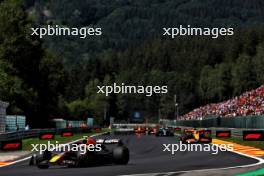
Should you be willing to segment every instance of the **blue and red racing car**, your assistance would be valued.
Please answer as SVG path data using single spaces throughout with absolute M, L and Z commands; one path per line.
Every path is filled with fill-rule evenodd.
M 45 169 L 55 165 L 71 167 L 80 167 L 95 166 L 100 165 L 115 164 L 126 165 L 129 160 L 129 149 L 125 146 L 121 140 L 115 139 L 106 140 L 102 139 L 96 140 L 92 138 L 86 138 L 81 142 L 77 144 L 79 145 L 83 144 L 88 145 L 96 145 L 101 144 L 101 150 L 87 151 L 83 154 L 80 150 L 76 151 L 53 152 L 47 150 L 40 155 L 33 155 L 30 161 L 30 165 L 37 165 L 38 168 Z M 115 144 L 115 146 L 110 146 L 106 144 Z

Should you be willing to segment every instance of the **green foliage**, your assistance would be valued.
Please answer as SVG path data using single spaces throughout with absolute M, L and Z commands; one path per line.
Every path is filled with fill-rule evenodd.
M 90 81 L 88 85 L 85 88 L 85 98 L 81 100 L 76 100 L 71 102 L 67 104 L 68 109 L 71 116 L 80 119 L 85 119 L 88 117 L 93 117 L 96 121 L 98 123 L 102 123 L 105 111 L 109 108 L 108 98 L 106 97 L 102 94 L 98 94 L 97 91 L 98 91 L 97 86 L 104 85 L 109 85 L 110 78 L 106 77 L 102 84 L 98 79 L 97 79 Z
M 44 126 L 49 117 L 60 116 L 79 119 L 85 119 L 89 116 L 93 116 L 99 124 L 105 116 L 114 116 L 120 119 L 127 119 L 131 111 L 138 110 L 144 111 L 144 115 L 150 119 L 155 119 L 159 116 L 173 118 L 175 107 L 173 98 L 176 93 L 179 106 L 180 114 L 187 112 L 193 108 L 205 103 L 222 101 L 249 89 L 254 88 L 264 83 L 264 37 L 263 32 L 264 6 L 262 0 L 232 0 L 198 0 L 194 1 L 178 0 L 124 0 L 120 1 L 104 0 L 93 0 L 85 1 L 81 0 L 31 1 L 5 0 L 0 2 L 0 98 L 11 103 L 9 113 L 24 113 L 35 126 Z M 103 28 L 103 37 L 82 39 L 72 37 L 47 37 L 42 41 L 29 35 L 31 25 L 56 24 L 72 27 L 94 26 Z M 162 28 L 181 25 L 185 25 L 209 27 L 234 27 L 236 35 L 214 39 L 203 37 L 180 37 L 173 40 L 164 38 Z M 130 85 L 167 85 L 169 92 L 165 95 L 152 95 L 154 96 L 120 94 L 107 97 L 97 93 L 99 85 L 109 85 L 115 82 Z
M 234 89 L 234 94 L 241 94 L 244 90 L 256 87 L 256 82 L 255 71 L 252 69 L 254 68 L 252 62 L 251 58 L 249 56 L 241 55 L 234 64 L 232 72 L 232 82 Z
M 30 31 L 31 21 L 28 20 L 27 15 L 23 8 L 21 1 L 15 0 L 6 0 L 0 2 L 0 12 L 1 10 L 0 19 L 0 95 L 2 100 L 10 102 L 9 113 L 15 114 L 20 113 L 25 114 L 28 118 L 28 123 L 32 126 L 47 126 L 47 119 L 51 116 L 58 114 L 58 102 L 60 94 L 63 93 L 63 87 L 62 83 L 64 79 L 64 74 L 63 67 L 60 60 L 43 49 L 41 41 L 30 36 Z
M 263 43 L 257 47 L 257 53 L 255 57 L 253 59 L 253 64 L 252 64 L 255 71 L 256 77 L 256 81 L 261 84 L 264 84 L 264 45 Z
M 230 65 L 226 63 L 221 63 L 223 64 L 215 65 L 215 68 L 211 68 L 213 67 L 207 65 L 202 69 L 201 74 L 200 82 L 199 83 L 200 93 L 203 99 L 208 100 L 218 100 L 216 101 L 227 99 L 230 94 L 230 90 L 232 90 L 230 85 L 231 81 L 231 74 L 230 76 L 231 69 Z

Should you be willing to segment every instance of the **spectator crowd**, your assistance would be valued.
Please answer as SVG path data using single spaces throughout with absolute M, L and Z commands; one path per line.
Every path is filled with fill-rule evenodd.
M 207 116 L 208 115 L 214 115 L 222 117 L 234 117 L 238 116 L 259 115 L 264 115 L 264 85 L 262 85 L 262 86 L 254 90 L 248 91 L 246 92 L 241 95 L 229 100 L 223 102 L 210 104 L 197 108 L 190 112 L 184 115 L 179 117 L 179 120 L 200 120 Z

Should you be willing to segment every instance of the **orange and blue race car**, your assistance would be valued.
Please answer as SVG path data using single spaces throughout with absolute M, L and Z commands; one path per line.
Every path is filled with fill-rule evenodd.
M 137 126 L 139 127 L 134 128 L 134 132 L 137 134 L 141 134 L 146 133 L 146 127 L 141 126 Z
M 198 129 L 200 130 L 192 129 L 185 129 L 184 132 L 185 133 L 180 136 L 180 141 L 183 143 L 210 143 L 212 142 L 211 131 L 212 130 L 208 130 Z

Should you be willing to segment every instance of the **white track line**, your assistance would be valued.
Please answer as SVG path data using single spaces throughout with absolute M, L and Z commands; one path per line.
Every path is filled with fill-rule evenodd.
M 23 161 L 29 160 L 32 156 L 30 156 L 14 161 L 2 166 L 0 166 L 0 168 L 3 167 L 9 166 Z M 104 133 L 100 133 L 92 135 L 89 137 L 94 137 L 102 135 L 107 133 L 109 132 L 102 132 Z M 81 140 L 83 138 L 79 138 L 81 139 L 78 139 L 74 141 L 67 143 L 64 144 L 72 144 L 77 142 Z

